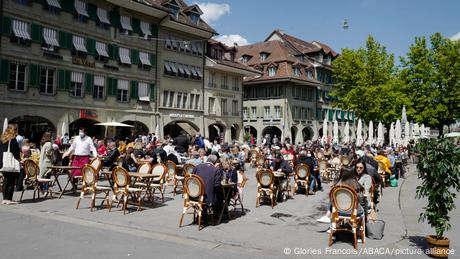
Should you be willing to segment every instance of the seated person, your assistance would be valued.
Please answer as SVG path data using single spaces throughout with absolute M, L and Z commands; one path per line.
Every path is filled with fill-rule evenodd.
M 129 147 L 127 150 L 127 154 L 124 156 L 122 166 L 123 164 L 123 168 L 125 169 L 129 172 L 136 172 L 137 170 L 137 163 L 138 165 L 137 159 L 134 154 L 134 149 L 133 147 Z
M 364 190 L 363 188 L 358 181 L 356 177 L 356 175 L 353 169 L 349 167 L 344 167 L 341 169 L 340 178 L 338 181 L 335 185 L 340 185 L 340 184 L 349 186 L 350 187 L 355 190 L 358 194 L 358 198 L 360 197 L 359 193 L 360 193 Z M 330 204 L 329 209 L 325 215 L 319 219 L 317 219 L 318 222 L 323 223 L 330 223 L 331 221 L 330 216 L 331 218 L 332 204 L 331 206 Z M 363 215 L 364 211 L 360 201 L 358 204 L 357 216 Z
M 108 155 L 104 156 L 103 166 L 106 167 L 110 168 L 111 171 L 116 165 L 116 162 L 118 158 L 120 155 L 120 153 L 116 146 L 116 143 L 112 141 L 113 142 L 109 142 L 108 147 L 107 154 Z
M 281 194 L 277 197 L 281 197 L 283 191 L 287 190 L 288 185 L 288 175 L 292 172 L 292 168 L 289 163 L 288 161 L 284 160 L 283 155 L 279 152 L 275 152 L 274 158 L 271 164 L 271 168 L 273 172 L 280 172 L 284 173 L 284 177 L 280 179 L 279 180 L 279 193 L 277 194 Z
M 200 156 L 198 152 L 193 152 L 191 156 L 193 157 L 186 162 L 189 164 L 191 164 L 196 166 L 203 163 L 203 162 L 200 158 Z
M 207 206 L 219 207 L 219 202 L 215 195 L 215 188 L 221 186 L 222 176 L 221 171 L 214 165 L 217 161 L 217 157 L 214 155 L 210 155 L 206 163 L 202 163 L 196 166 L 193 171 L 193 174 L 197 175 L 201 177 L 204 183 L 205 193 L 205 201 Z M 206 210 L 203 210 L 204 214 L 206 214 Z M 206 218 L 204 215 L 203 217 L 205 220 Z

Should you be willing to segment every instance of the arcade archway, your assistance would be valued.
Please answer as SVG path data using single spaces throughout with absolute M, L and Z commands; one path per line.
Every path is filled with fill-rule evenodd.
M 124 138 L 128 137 L 132 139 L 135 139 L 138 135 L 145 134 L 143 133 L 148 134 L 149 130 L 147 126 L 143 123 L 138 121 L 133 121 L 129 120 L 127 121 L 123 121 L 122 123 L 134 126 L 133 128 L 121 127 L 117 127 L 116 130 L 116 136 L 119 137 Z
M 208 136 L 210 141 L 212 142 L 215 140 L 219 141 L 217 142 L 222 142 L 225 138 L 225 127 L 222 125 L 217 123 L 213 123 L 208 126 L 208 130 L 209 134 Z
M 272 137 L 272 138 L 276 136 L 276 137 L 280 138 L 281 136 L 281 129 L 275 126 L 269 126 L 265 128 L 264 128 L 262 132 L 263 137 L 264 136 L 268 134 Z
M 31 116 L 25 115 L 23 116 L 16 117 L 9 121 L 11 123 L 15 123 L 18 125 L 18 129 L 19 133 L 31 142 L 35 143 L 35 144 L 39 145 L 42 136 L 45 131 L 51 131 L 54 135 L 56 132 L 56 128 L 54 124 L 49 120 L 43 117 L 39 116 Z
M 309 127 L 305 127 L 302 131 L 302 133 L 303 141 L 312 140 L 313 136 L 313 130 Z
M 174 138 L 178 136 L 182 133 L 183 133 L 187 134 L 190 138 L 194 136 L 200 131 L 199 127 L 192 123 L 193 122 L 185 121 L 173 121 L 164 126 L 163 131 L 164 129 L 164 134 L 165 138 L 168 136 L 172 138 Z
M 70 123 L 69 128 L 69 133 L 71 137 L 77 135 L 78 135 L 79 129 L 81 128 L 85 128 L 88 136 L 93 137 L 100 138 L 104 138 L 105 131 L 104 126 L 93 125 L 100 122 L 92 119 L 80 118 Z

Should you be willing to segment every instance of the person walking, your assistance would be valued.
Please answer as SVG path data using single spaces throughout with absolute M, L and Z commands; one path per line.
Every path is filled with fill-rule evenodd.
M 19 145 L 16 139 L 17 130 L 17 126 L 13 124 L 9 124 L 5 132 L 1 135 L 0 142 L 0 168 L 3 168 L 3 153 L 10 151 L 13 155 L 16 160 L 20 161 L 20 152 Z M 5 171 L 1 170 L 4 177 L 3 188 L 3 199 L 2 204 L 13 205 L 18 203 L 14 201 L 13 202 L 13 198 L 15 183 L 20 172 L 15 172 Z
M 97 152 L 92 139 L 86 135 L 86 129 L 82 127 L 79 131 L 79 136 L 75 137 L 73 142 L 69 149 L 64 153 L 63 158 L 68 157 L 72 151 L 73 153 L 72 166 L 82 167 L 90 162 L 90 156 L 97 157 Z M 81 169 L 76 169 L 72 171 L 72 176 L 81 176 Z

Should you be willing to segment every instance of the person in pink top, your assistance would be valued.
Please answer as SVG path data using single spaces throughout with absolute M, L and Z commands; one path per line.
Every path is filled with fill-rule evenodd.
M 103 156 L 107 155 L 107 151 L 106 146 L 105 146 L 103 141 L 101 140 L 100 139 L 97 143 L 97 151 L 98 155 Z

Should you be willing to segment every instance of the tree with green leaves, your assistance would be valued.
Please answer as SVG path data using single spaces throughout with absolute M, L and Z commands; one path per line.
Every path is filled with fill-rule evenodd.
M 337 98 L 333 105 L 340 108 L 354 111 L 358 117 L 366 121 L 380 121 L 385 124 L 389 124 L 399 118 L 402 107 L 406 101 L 399 89 L 399 82 L 395 76 L 394 55 L 387 53 L 386 48 L 375 40 L 372 36 L 368 36 L 365 48 L 361 48 L 357 50 L 346 49 L 342 49 L 342 53 L 333 63 L 333 75 L 335 82 L 335 87 L 331 94 Z
M 438 32 L 430 37 L 430 46 L 428 46 L 425 37 L 417 37 L 414 42 L 410 47 L 406 58 L 401 58 L 401 69 L 399 76 L 402 85 L 401 90 L 407 97 L 407 115 L 418 123 L 422 123 L 430 127 L 438 128 L 441 135 L 443 132 L 443 126 L 452 124 L 460 118 L 460 41 L 452 41 L 443 37 Z

